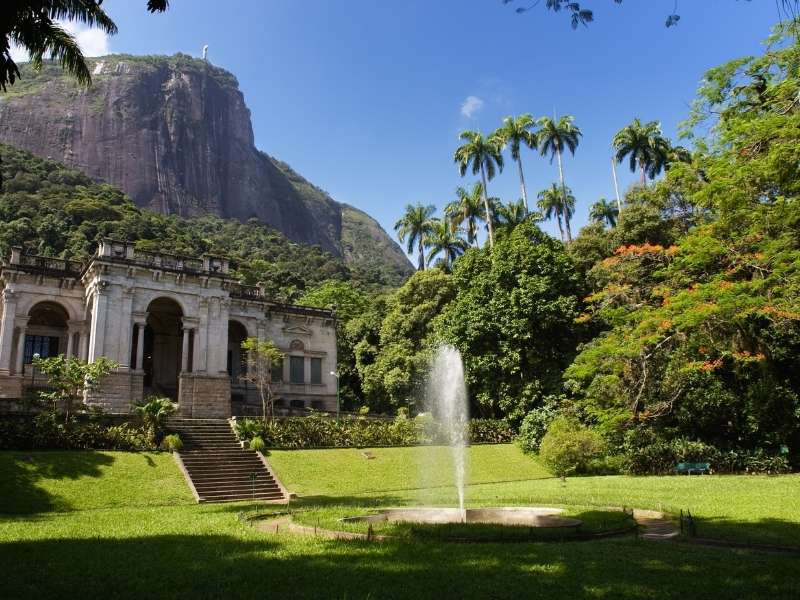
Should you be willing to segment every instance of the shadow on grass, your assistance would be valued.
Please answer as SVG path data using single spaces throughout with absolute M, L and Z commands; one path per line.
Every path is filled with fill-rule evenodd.
M 732 569 L 731 553 L 630 540 L 576 545 L 458 545 L 349 542 L 264 535 L 260 538 L 205 534 L 201 535 L 164 535 L 118 539 L 65 539 L 0 543 L 0 562 L 15 567 L 4 572 L 3 595 L 10 598 L 44 597 L 185 598 L 437 598 L 578 598 L 582 597 L 637 598 L 791 598 L 797 591 L 794 560 L 776 556 L 740 558 Z
M 698 517 L 695 521 L 695 537 L 700 538 L 708 538 L 716 540 L 728 540 L 744 544 L 757 545 L 772 545 L 796 549 L 800 553 L 800 523 L 778 519 L 768 518 L 750 522 L 745 522 L 723 518 L 708 518 Z
M 66 510 L 70 508 L 62 498 L 56 502 L 56 497 L 36 484 L 43 479 L 76 479 L 82 477 L 100 477 L 102 473 L 101 467 L 110 466 L 114 461 L 113 456 L 92 452 L 39 452 L 0 452 L 0 521 L 13 515 L 31 515 L 45 512 L 55 509 Z

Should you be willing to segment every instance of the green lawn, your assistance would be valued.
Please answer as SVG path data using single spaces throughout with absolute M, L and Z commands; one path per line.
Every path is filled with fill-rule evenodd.
M 0 452 L 0 564 L 4 564 L 0 593 L 3 598 L 109 597 L 118 598 L 356 598 L 716 598 L 797 598 L 800 594 L 796 556 L 782 556 L 625 539 L 571 543 L 456 544 L 425 541 L 401 541 L 378 544 L 262 534 L 236 517 L 247 505 L 195 506 L 170 456 L 103 452 Z M 651 504 L 671 481 L 699 506 L 724 513 L 724 492 L 734 493 L 727 505 L 737 521 L 750 509 L 766 515 L 769 509 L 759 506 L 785 491 L 797 495 L 798 478 L 696 478 L 692 480 L 611 478 L 604 488 L 594 478 L 569 480 L 565 489 L 557 481 L 544 479 L 541 470 L 510 447 L 479 447 L 470 454 L 475 471 L 469 497 L 486 503 L 522 500 L 529 490 L 543 500 L 567 492 L 646 499 L 649 484 Z M 386 504 L 415 497 L 412 461 L 414 449 L 372 450 L 376 458 L 367 462 L 357 451 L 321 451 L 272 454 L 273 463 L 284 481 L 307 496 L 301 504 L 314 507 L 313 495 L 332 507 L 339 492 L 349 507 L 364 500 Z M 795 528 L 798 521 L 789 497 L 774 509 Z M 374 471 L 395 466 L 382 487 Z M 765 485 L 775 488 L 765 494 L 755 492 Z M 744 498 L 749 509 L 735 505 Z
M 644 477 L 610 476 L 568 478 L 565 482 L 551 476 L 533 459 L 513 445 L 471 447 L 468 454 L 469 484 L 466 495 L 469 506 L 514 505 L 520 504 L 594 507 L 623 506 L 672 512 L 689 509 L 699 520 L 698 535 L 752 542 L 800 545 L 800 475 L 779 476 L 678 476 Z M 367 461 L 360 450 L 272 451 L 269 458 L 286 486 L 312 504 L 331 502 L 366 507 L 378 505 L 418 503 L 454 505 L 457 495 L 446 473 L 438 474 L 439 480 L 450 485 L 420 490 L 420 471 L 426 464 L 425 454 L 432 450 L 448 457 L 448 449 L 404 448 L 367 449 L 375 458 Z

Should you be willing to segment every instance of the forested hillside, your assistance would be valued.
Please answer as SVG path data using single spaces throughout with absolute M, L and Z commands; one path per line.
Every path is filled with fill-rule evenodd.
M 103 237 L 136 241 L 139 248 L 197 256 L 207 252 L 229 256 L 235 263 L 235 275 L 248 284 L 265 283 L 275 299 L 292 301 L 308 287 L 329 279 L 350 280 L 354 276 L 342 260 L 316 247 L 291 242 L 285 236 L 253 219 L 245 223 L 213 216 L 190 218 L 166 216 L 136 207 L 131 200 L 115 187 L 96 183 L 85 175 L 53 161 L 44 160 L 10 146 L 0 145 L 4 184 L 0 197 L 0 252 L 7 258 L 11 246 L 20 246 L 33 253 L 84 260 L 94 252 L 98 240 Z M 381 271 L 377 270 L 353 282 L 369 289 L 379 289 L 386 285 Z

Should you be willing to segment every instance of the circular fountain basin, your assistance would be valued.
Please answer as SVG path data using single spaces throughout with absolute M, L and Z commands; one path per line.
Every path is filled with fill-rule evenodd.
M 581 526 L 582 520 L 561 516 L 563 509 L 540 507 L 523 507 L 479 508 L 462 510 L 457 508 L 444 508 L 412 507 L 386 509 L 374 514 L 369 515 L 343 518 L 343 522 L 404 522 L 430 524 L 475 523 L 544 528 L 564 528 Z

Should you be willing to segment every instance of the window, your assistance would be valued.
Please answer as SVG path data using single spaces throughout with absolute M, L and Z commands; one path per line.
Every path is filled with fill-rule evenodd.
M 25 335 L 24 364 L 31 364 L 33 361 L 33 357 L 36 353 L 42 358 L 57 356 L 59 352 L 59 337 L 35 335 Z
M 272 382 L 277 383 L 283 381 L 283 360 L 277 360 L 271 363 L 271 376 Z
M 322 358 L 310 358 L 310 382 L 313 384 L 322 384 Z
M 305 383 L 305 375 L 304 368 L 305 358 L 301 356 L 290 356 L 290 383 Z

